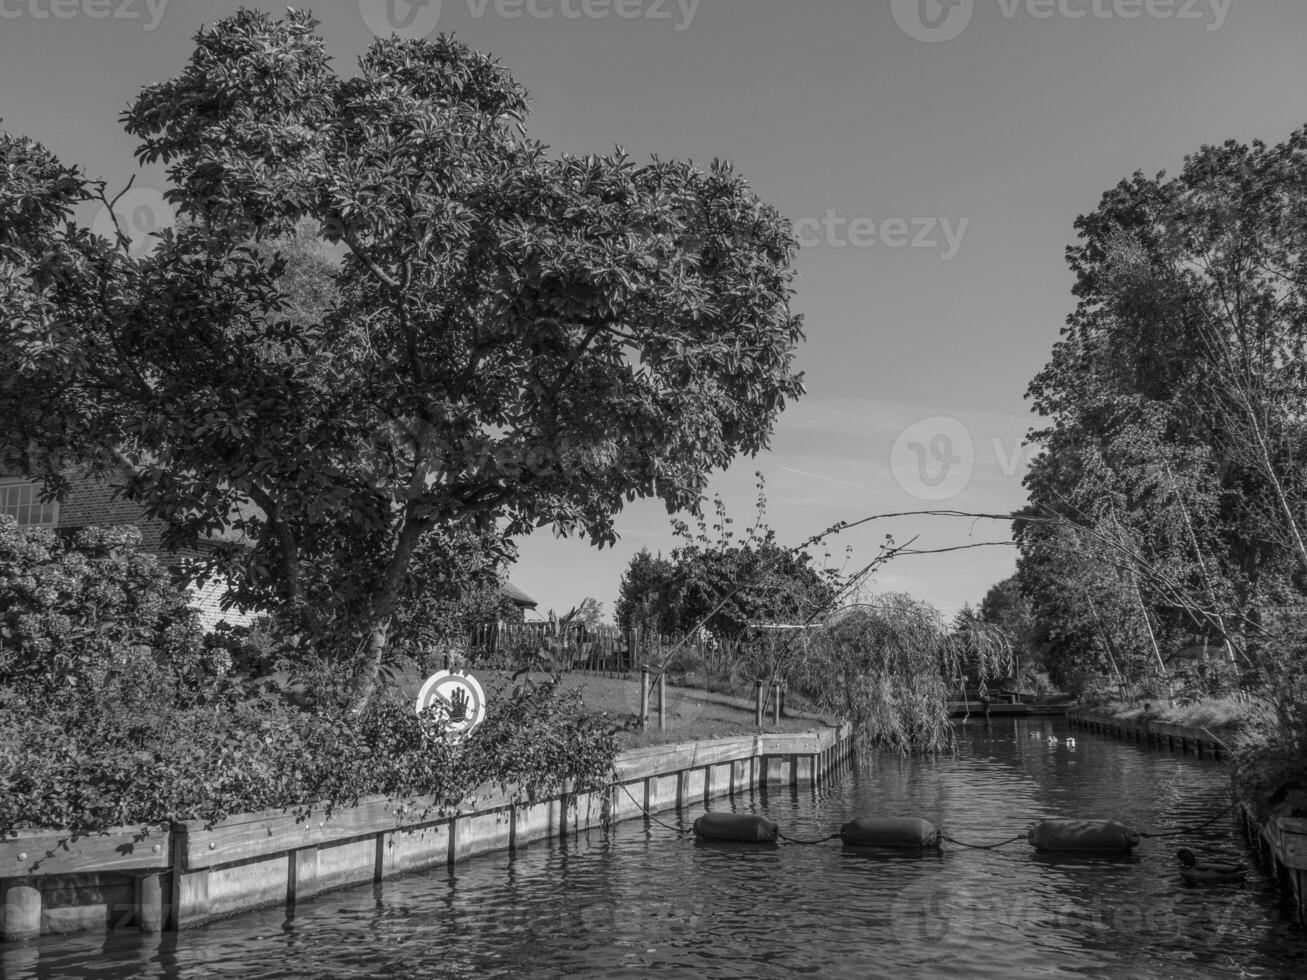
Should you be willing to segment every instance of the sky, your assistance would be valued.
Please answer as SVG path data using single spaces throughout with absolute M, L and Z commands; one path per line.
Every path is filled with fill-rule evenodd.
M 1022 478 L 1031 455 L 1026 385 L 1045 362 L 1074 301 L 1064 256 L 1077 216 L 1092 210 L 1105 191 L 1134 172 L 1176 171 L 1187 153 L 1226 139 L 1280 141 L 1307 121 L 1307 3 L 1298 0 L 587 0 L 338 0 L 311 6 L 342 76 L 377 34 L 449 32 L 502 60 L 533 96 L 529 134 L 561 153 L 604 153 L 622 145 L 636 158 L 730 159 L 758 193 L 792 220 L 801 243 L 793 308 L 805 317 L 807 339 L 797 358 L 809 392 L 780 416 L 769 452 L 715 475 L 711 484 L 739 525 L 754 517 L 755 471 L 765 477 L 769 522 L 783 542 L 797 543 L 837 522 L 924 509 L 1006 514 L 1024 503 Z M 138 226 L 163 222 L 160 171 L 139 170 L 117 117 L 143 86 L 177 74 L 191 54 L 193 33 L 242 5 L 228 0 L 0 0 L 0 126 L 34 138 L 116 189 L 137 173 L 129 211 Z M 1008 526 L 1003 522 L 918 516 L 874 521 L 833 541 L 833 564 L 866 565 L 887 533 L 924 551 L 999 541 L 997 546 L 896 558 L 876 574 L 873 591 L 907 591 L 951 615 L 1015 569 Z M 640 548 L 666 552 L 677 544 L 661 504 L 641 501 L 618 515 L 619 545 L 603 551 L 541 531 L 521 541 L 512 579 L 547 610 L 565 611 L 591 595 L 611 614 L 623 569 Z

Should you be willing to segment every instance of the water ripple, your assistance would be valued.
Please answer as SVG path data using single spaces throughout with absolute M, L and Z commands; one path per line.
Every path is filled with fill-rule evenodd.
M 561 845 L 545 843 L 434 872 L 324 895 L 295 912 L 260 912 L 183 934 L 53 937 L 0 952 L 0 975 L 16 978 L 328 978 L 537 977 L 670 978 L 810 977 L 1001 978 L 1299 978 L 1307 958 L 1307 936 L 1282 916 L 1273 885 L 1255 872 L 1244 887 L 1189 887 L 1178 877 L 1173 850 L 1182 843 L 1208 854 L 1250 860 L 1228 817 L 1184 839 L 1147 839 L 1132 858 L 1108 860 L 1035 855 L 1023 841 L 995 852 L 960 849 L 905 855 L 820 845 L 759 848 L 688 841 L 654 823 L 632 822 Z M 1082 734 L 1075 749 L 1046 741 L 1066 731 L 1048 724 L 966 725 L 957 756 L 928 760 L 882 756 L 817 792 L 778 787 L 735 800 L 738 810 L 768 814 L 790 837 L 823 838 L 857 815 L 915 815 L 931 820 L 961 841 L 984 843 L 1009 838 L 1046 816 L 1113 817 L 1154 833 L 1200 823 L 1218 813 L 1228 802 L 1228 777 L 1221 766 Z

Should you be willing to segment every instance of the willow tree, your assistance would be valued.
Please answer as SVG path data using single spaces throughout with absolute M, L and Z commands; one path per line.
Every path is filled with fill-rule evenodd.
M 890 593 L 842 608 L 833 614 L 806 645 L 802 670 L 794 675 L 790 684 L 820 707 L 850 720 L 861 743 L 903 751 L 937 752 L 952 746 L 954 737 L 950 719 L 950 691 L 970 666 L 979 682 L 1010 676 L 1014 666 L 1011 643 L 1001 630 L 974 621 L 964 629 L 950 629 L 934 607 L 905 593 Z
M 791 363 L 803 329 L 788 307 L 795 244 L 788 224 L 723 163 L 702 170 L 675 160 L 636 164 L 620 150 L 606 156 L 554 156 L 526 135 L 527 95 L 500 64 L 445 36 L 432 41 L 378 40 L 362 55 L 355 77 L 337 77 L 308 15 L 243 11 L 198 33 L 191 61 L 175 78 L 147 87 L 123 115 L 143 162 L 165 165 L 178 222 L 143 259 L 68 224 L 71 207 L 98 189 L 27 141 L 5 143 L 17 166 L 0 171 L 1 319 L 0 354 L 9 375 L 0 395 L 10 440 L 39 443 L 52 478 L 69 459 L 101 461 L 110 450 L 132 471 L 125 493 L 169 524 L 176 545 L 225 529 L 246 542 L 221 554 L 241 598 L 286 608 L 323 647 L 356 659 L 363 697 L 370 691 L 414 555 L 429 532 L 454 525 L 510 538 L 544 525 L 603 545 L 615 541 L 614 516 L 630 499 L 659 498 L 672 510 L 695 508 L 711 471 L 765 447 L 780 410 L 803 389 Z M 256 243 L 293 234 L 307 222 L 337 251 L 331 301 L 314 322 L 285 315 L 285 262 Z

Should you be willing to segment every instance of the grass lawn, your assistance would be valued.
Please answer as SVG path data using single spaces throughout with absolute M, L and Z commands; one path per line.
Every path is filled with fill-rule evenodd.
M 813 719 L 783 717 L 778 725 L 772 725 L 770 706 L 761 730 L 754 725 L 754 712 L 752 703 L 738 697 L 739 705 L 723 703 L 724 695 L 670 685 L 666 688 L 668 700 L 665 730 L 657 729 L 657 689 L 651 692 L 649 730 L 623 732 L 618 737 L 619 746 L 625 748 L 769 732 L 788 732 L 805 731 L 820 727 L 821 723 Z M 570 673 L 562 675 L 564 689 L 579 689 L 586 709 L 593 714 L 607 714 L 616 722 L 638 715 L 640 706 L 640 680 L 638 674 L 621 677 Z M 499 671 L 473 670 L 491 702 L 510 695 L 514 684 L 511 674 Z M 416 695 L 422 679 L 414 677 L 398 681 Z M 548 680 L 549 674 L 528 675 L 537 682 Z

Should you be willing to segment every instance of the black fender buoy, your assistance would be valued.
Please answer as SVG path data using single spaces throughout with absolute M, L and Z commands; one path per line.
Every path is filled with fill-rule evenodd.
M 840 836 L 845 845 L 913 849 L 936 847 L 940 841 L 940 830 L 933 824 L 923 819 L 911 817 L 863 817 L 845 824 L 840 828 Z
M 709 812 L 698 818 L 693 825 L 693 831 L 696 836 L 706 840 L 748 843 L 775 843 L 779 836 L 779 828 L 777 824 L 764 817 L 754 815 L 723 812 Z
M 1036 850 L 1054 852 L 1081 852 L 1118 853 L 1131 850 L 1140 842 L 1140 834 L 1118 821 L 1057 818 L 1049 818 L 1041 821 L 1031 828 L 1027 836 L 1029 842 Z

